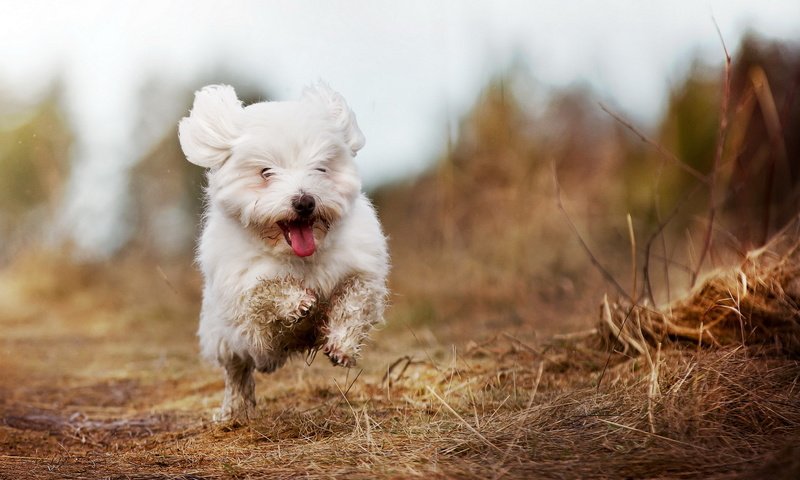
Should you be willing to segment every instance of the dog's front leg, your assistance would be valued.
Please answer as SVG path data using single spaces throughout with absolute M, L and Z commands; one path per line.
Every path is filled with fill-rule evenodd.
M 382 321 L 386 291 L 385 284 L 381 281 L 373 281 L 360 276 L 354 276 L 341 283 L 331 296 L 326 323 L 324 329 L 325 337 L 323 351 L 335 365 L 350 367 L 354 366 L 364 342 L 373 326 Z
M 312 291 L 305 288 L 295 279 L 286 278 L 282 279 L 264 279 L 246 294 L 244 314 L 240 321 L 244 335 L 248 340 L 256 369 L 262 372 L 269 373 L 281 366 L 286 360 L 288 353 L 292 348 L 293 334 L 297 324 L 312 315 L 317 303 L 317 295 Z
M 245 424 L 254 416 L 256 403 L 255 396 L 255 385 L 253 375 L 254 364 L 250 358 L 244 359 L 232 353 L 225 358 L 221 358 L 225 373 L 225 390 L 223 404 L 215 420 L 220 421 L 230 421 Z

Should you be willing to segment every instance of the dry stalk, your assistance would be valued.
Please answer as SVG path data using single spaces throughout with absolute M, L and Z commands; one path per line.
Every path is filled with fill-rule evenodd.
M 769 233 L 771 200 L 776 164 L 778 160 L 790 168 L 780 118 L 764 68 L 757 66 L 751 69 L 749 76 L 767 128 L 773 154 L 769 167 L 766 183 L 763 223 L 762 242 L 766 242 Z
M 632 279 L 632 286 L 630 295 L 633 299 L 633 303 L 638 303 L 637 286 L 637 275 L 638 271 L 636 259 L 636 243 L 632 219 L 629 212 L 627 215 L 627 221 L 628 231 L 631 248 L 631 257 Z
M 720 122 L 714 158 L 711 171 L 708 177 L 709 193 L 709 208 L 707 226 L 701 251 L 698 261 L 692 276 L 690 286 L 694 287 L 707 255 L 711 249 L 715 219 L 717 210 L 716 199 L 716 184 L 728 130 L 728 112 L 731 95 L 731 58 L 724 41 L 723 37 L 715 20 L 713 20 L 725 54 L 725 65 L 723 93 L 720 109 Z
M 644 298 L 648 298 L 653 306 L 658 304 L 654 298 L 652 284 L 650 277 L 650 262 L 652 245 L 655 240 L 660 237 L 662 241 L 664 267 L 665 285 L 667 292 L 667 303 L 671 303 L 670 296 L 669 273 L 669 260 L 667 257 L 667 251 L 666 240 L 664 236 L 664 229 L 697 192 L 701 189 L 702 184 L 698 183 L 673 207 L 673 209 L 663 221 L 659 219 L 659 223 L 656 229 L 651 235 L 646 243 L 643 267 L 644 288 L 645 290 Z
M 496 468 L 498 472 L 493 478 L 495 480 L 499 479 L 507 471 L 503 469 L 504 465 L 512 448 L 516 446 L 519 439 L 524 431 L 530 417 L 534 399 L 536 396 L 544 369 L 544 362 L 540 362 L 537 373 L 536 379 L 524 415 L 520 420 L 518 429 L 512 442 L 510 442 Z
M 794 285 L 800 277 L 800 243 L 794 230 L 800 230 L 800 218 L 793 229 L 785 228 L 763 248 L 748 253 L 744 262 L 737 268 L 719 271 L 709 276 L 687 297 L 671 304 L 661 311 L 652 310 L 643 305 L 632 305 L 622 299 L 612 304 L 606 296 L 603 300 L 598 329 L 605 341 L 621 347 L 623 354 L 630 350 L 648 357 L 648 346 L 655 346 L 665 338 L 672 342 L 688 342 L 700 348 L 704 345 L 712 346 L 729 345 L 766 345 L 788 353 L 800 351 L 800 292 Z M 627 317 L 633 315 L 634 326 L 627 326 Z
M 609 425 L 643 434 L 650 436 L 673 443 L 693 448 L 699 450 L 705 450 L 704 448 L 684 442 L 650 432 L 626 425 L 611 421 L 600 418 L 596 419 Z
M 612 284 L 620 295 L 625 298 L 632 301 L 632 298 L 609 272 L 600 262 L 588 246 L 572 221 L 564 206 L 562 201 L 560 184 L 559 183 L 555 163 L 553 163 L 553 176 L 555 185 L 557 206 L 564 216 L 570 228 L 578 240 L 582 248 L 589 258 L 593 265 L 610 284 Z
M 660 389 L 658 381 L 661 361 L 661 341 L 657 345 L 655 362 L 650 363 L 650 373 L 648 387 L 648 419 L 651 433 L 655 433 L 655 426 L 653 410 L 653 404 L 660 396 Z
M 638 129 L 600 101 L 599 105 L 601 109 L 619 123 L 635 134 L 641 141 L 650 145 L 661 155 L 672 163 L 676 165 L 702 183 L 708 183 L 708 178 L 704 175 L 689 165 L 658 143 L 648 137 Z
M 503 452 L 501 449 L 489 441 L 486 437 L 473 427 L 460 415 L 441 397 L 429 386 L 426 386 L 427 390 L 455 417 L 470 431 L 474 434 L 485 444 L 494 450 L 502 454 Z

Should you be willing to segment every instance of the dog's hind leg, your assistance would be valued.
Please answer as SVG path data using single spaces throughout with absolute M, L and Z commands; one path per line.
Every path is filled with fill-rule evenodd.
M 340 284 L 331 296 L 327 317 L 327 321 L 323 329 L 325 337 L 323 351 L 335 365 L 350 367 L 354 366 L 364 342 L 373 326 L 382 321 L 386 294 L 385 284 L 381 281 L 371 281 L 360 276 L 353 276 Z
M 255 396 L 255 384 L 253 374 L 254 366 L 253 362 L 249 357 L 245 359 L 233 354 L 220 359 L 225 371 L 225 390 L 223 404 L 215 420 L 220 421 L 229 421 L 244 424 L 254 417 L 256 401 Z
M 256 403 L 255 394 L 254 369 L 264 372 L 272 372 L 283 364 L 287 358 L 286 340 L 297 324 L 312 314 L 318 299 L 314 293 L 302 287 L 298 281 L 290 279 L 262 280 L 242 298 L 242 312 L 235 317 L 234 324 L 240 336 L 246 343 L 246 352 L 231 352 L 225 342 L 219 343 L 218 360 L 225 370 L 225 393 L 222 407 L 215 419 L 221 421 L 233 421 L 239 423 L 246 423 L 254 416 Z

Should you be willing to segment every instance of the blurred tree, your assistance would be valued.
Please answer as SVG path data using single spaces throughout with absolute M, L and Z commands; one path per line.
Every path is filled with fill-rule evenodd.
M 178 142 L 177 127 L 179 117 L 167 123 L 169 127 L 161 134 L 161 138 L 133 169 L 131 175 L 133 206 L 137 225 L 136 232 L 126 250 L 163 259 L 192 256 L 200 224 L 203 204 L 204 169 L 187 162 Z M 267 97 L 258 89 L 251 85 L 237 86 L 237 94 L 244 104 L 262 101 Z M 180 115 L 187 113 L 190 109 L 192 98 L 187 96 Z
M 775 231 L 800 212 L 800 45 L 765 41 L 753 35 L 747 35 L 733 61 L 732 82 L 732 104 L 735 108 L 727 158 L 732 167 L 725 206 L 732 216 L 731 230 L 747 245 L 760 245 Z
M 712 167 L 719 124 L 720 103 L 722 98 L 721 77 L 718 71 L 694 61 L 685 80 L 670 92 L 667 110 L 661 125 L 661 141 L 670 146 L 671 151 L 685 163 L 702 173 L 708 173 Z
M 191 256 L 201 217 L 204 179 L 203 169 L 187 162 L 181 150 L 175 130 L 166 133 L 161 140 L 137 165 L 131 173 L 134 211 L 138 226 L 136 232 L 127 249 L 158 257 Z
M 710 174 L 713 167 L 722 126 L 722 103 L 727 101 L 727 121 L 722 152 L 716 174 L 714 202 L 718 209 L 715 225 L 740 252 L 762 243 L 774 232 L 800 211 L 800 101 L 798 97 L 800 82 L 800 49 L 797 45 L 767 42 L 748 35 L 731 62 L 731 89 L 728 99 L 723 97 L 725 78 L 723 70 L 694 62 L 684 80 L 672 90 L 664 117 L 661 121 L 656 140 L 683 162 L 703 174 Z M 627 193 L 627 204 L 631 212 L 651 212 L 639 218 L 646 218 L 651 229 L 656 229 L 660 219 L 683 199 L 698 183 L 697 179 L 674 167 L 652 148 L 642 149 L 633 144 L 623 148 L 625 161 L 622 169 Z M 677 233 L 702 225 L 693 220 L 709 211 L 710 188 L 706 185 L 686 203 L 668 227 Z M 620 131 L 628 130 L 620 125 Z M 655 212 L 656 201 L 659 213 Z
M 10 125 L 4 128 L 0 126 L 0 244 L 2 248 L 0 255 L 8 255 L 18 244 L 40 239 L 40 235 L 45 234 L 60 199 L 68 170 L 68 155 L 71 142 L 71 134 L 59 109 L 58 90 L 54 88 L 42 102 L 23 114 L 0 115 L 0 124 Z
M 491 80 L 470 110 L 459 123 L 458 135 L 450 139 L 438 165 L 417 178 L 381 188 L 373 195 L 390 241 L 394 265 L 393 288 L 403 293 L 404 307 L 411 316 L 424 314 L 431 319 L 455 315 L 481 322 L 503 317 L 504 321 L 550 315 L 542 303 L 569 294 L 591 280 L 585 275 L 586 257 L 580 253 L 554 201 L 553 162 L 558 165 L 559 179 L 579 212 L 576 216 L 601 238 L 608 238 L 608 205 L 618 205 L 620 182 L 609 181 L 618 165 L 618 150 L 609 118 L 595 107 L 587 90 L 576 88 L 553 93 L 540 111 L 531 96 L 533 80 L 518 71 L 510 71 Z
M 661 154 L 654 148 L 639 141 L 632 136 L 628 128 L 622 125 L 617 126 L 617 139 L 621 154 L 620 177 L 624 179 L 625 205 L 633 217 L 643 221 L 647 232 L 657 230 L 659 224 L 675 206 L 682 203 L 685 196 L 697 182 L 696 178 L 676 166 L 673 160 L 666 158 L 671 154 L 688 166 L 705 175 L 711 170 L 718 131 L 721 94 L 719 71 L 694 61 L 689 69 L 686 78 L 670 91 L 666 110 L 652 139 L 671 153 Z M 682 205 L 681 214 L 670 221 L 672 230 L 683 231 L 690 224 L 692 216 L 707 209 L 707 203 L 699 193 L 688 203 Z

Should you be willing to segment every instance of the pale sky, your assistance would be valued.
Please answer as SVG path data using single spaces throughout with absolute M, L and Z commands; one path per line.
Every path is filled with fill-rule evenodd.
M 357 159 L 367 186 L 418 171 L 435 159 L 445 141 L 447 121 L 455 122 L 470 106 L 482 86 L 493 75 L 517 59 L 523 59 L 543 89 L 578 84 L 591 86 L 600 99 L 646 125 L 662 113 L 669 85 L 681 77 L 693 55 L 719 64 L 723 57 L 712 14 L 732 51 L 748 28 L 768 38 L 800 40 L 800 1 L 456 1 L 166 1 L 53 1 L 3 2 L 0 26 L 0 94 L 31 103 L 58 77 L 65 86 L 65 107 L 78 137 L 72 153 L 74 168 L 63 217 L 66 230 L 86 249 L 114 250 L 126 237 L 127 171 L 182 114 L 189 94 L 221 69 L 262 88 L 277 99 L 294 98 L 306 84 L 322 78 L 344 95 L 357 115 L 368 142 Z M 153 86 L 160 96 L 153 101 L 143 91 L 145 84 Z

